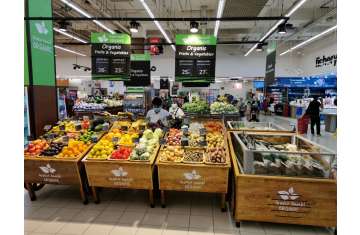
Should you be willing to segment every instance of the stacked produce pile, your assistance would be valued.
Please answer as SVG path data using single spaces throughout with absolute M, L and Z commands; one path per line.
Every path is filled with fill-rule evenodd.
M 221 122 L 219 121 L 206 121 L 204 124 L 205 129 L 206 127 L 207 132 L 221 132 L 219 133 L 223 132 L 223 126 Z
M 106 160 L 114 150 L 114 146 L 113 142 L 109 141 L 105 139 L 101 139 L 91 150 L 88 155 L 87 159 L 92 160 Z
M 181 140 L 182 132 L 180 130 L 173 128 L 171 128 L 168 133 L 167 140 L 167 144 L 170 145 L 175 145 L 179 146 L 181 144 Z
M 307 177 L 325 177 L 329 168 L 328 164 L 318 157 L 320 155 L 311 155 L 309 149 L 301 148 L 296 145 L 288 143 L 276 143 L 268 142 L 265 138 L 254 136 L 239 135 L 242 141 L 249 149 L 271 151 L 268 153 L 254 153 L 254 174 L 273 175 L 294 176 Z M 306 154 L 297 154 L 281 153 L 284 152 L 300 152 Z
M 110 124 L 106 122 L 103 120 L 96 120 L 90 121 L 89 119 L 85 119 L 83 120 L 69 120 L 59 121 L 57 125 L 53 126 L 50 132 L 53 133 L 60 133 L 58 132 L 67 133 L 84 132 L 90 130 L 98 132 L 100 132 L 104 130 L 104 128 L 109 127 Z
M 84 153 L 90 145 L 80 140 L 69 139 L 68 145 L 63 147 L 61 152 L 59 153 L 57 157 L 62 158 L 76 158 L 80 155 Z
M 159 141 L 163 136 L 162 130 L 158 128 L 154 132 L 149 129 L 141 130 L 146 124 L 144 120 L 139 120 L 135 122 L 125 121 L 116 121 L 109 132 L 103 136 L 99 143 L 95 145 L 88 155 L 87 159 L 92 160 L 119 160 L 142 161 L 149 161 L 149 160 L 159 145 Z
M 135 160 L 140 161 L 138 160 L 144 161 L 148 161 L 154 152 L 157 148 L 159 144 L 159 139 L 162 138 L 163 134 L 162 130 L 158 128 L 154 130 L 154 132 L 149 129 L 148 129 L 143 132 L 143 136 L 140 138 L 139 143 L 132 152 L 130 158 L 131 160 Z
M 107 107 L 119 107 L 123 105 L 123 101 L 121 100 L 111 99 L 107 98 L 103 100 L 104 104 L 106 104 Z
M 73 138 L 69 138 L 69 136 L 65 135 L 54 139 L 49 140 L 41 139 L 36 140 L 29 143 L 24 152 L 24 157 L 39 157 L 43 158 L 43 157 L 66 158 L 77 158 L 87 150 L 90 145 L 89 143 L 85 143 L 84 141 Z M 63 140 L 65 137 L 67 140 Z
M 215 102 L 210 105 L 210 113 L 213 114 L 234 114 L 239 112 L 237 108 L 234 106 L 230 104 L 223 102 Z
M 29 157 L 33 157 L 37 156 L 43 151 L 48 148 L 49 148 L 49 145 L 46 140 L 41 139 L 37 139 L 29 143 L 24 151 L 24 156 Z
M 103 110 L 107 105 L 103 103 L 89 103 L 84 101 L 80 101 L 76 103 L 75 103 L 73 107 L 73 110 L 76 111 L 94 111 Z
M 192 113 L 199 113 L 203 114 L 205 113 L 209 113 L 209 108 L 208 104 L 204 101 L 200 100 L 197 100 L 190 103 L 184 103 L 182 107 L 185 112 Z
M 178 146 L 165 146 L 161 151 L 159 155 L 160 161 L 169 162 L 182 162 L 184 153 L 184 149 Z
M 204 122 L 192 122 L 188 125 L 183 125 L 180 130 L 174 129 L 170 129 L 167 138 L 166 146 L 165 146 L 160 150 L 159 157 L 160 161 L 167 162 L 172 162 L 195 163 L 199 164 L 203 163 L 222 164 L 227 163 L 227 155 L 225 149 L 223 126 L 220 121 L 208 121 Z

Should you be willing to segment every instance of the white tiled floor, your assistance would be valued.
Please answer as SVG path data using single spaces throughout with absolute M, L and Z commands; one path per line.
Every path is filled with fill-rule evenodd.
M 77 187 L 69 186 L 57 186 L 47 185 L 37 193 L 37 201 L 30 202 L 26 191 L 24 195 L 25 209 L 25 235 L 61 235 L 72 234 L 77 235 L 81 234 L 90 235 L 235 235 L 319 235 L 332 234 L 327 229 L 315 227 L 251 222 L 241 222 L 240 228 L 236 227 L 229 211 L 221 212 L 219 206 L 220 197 L 210 194 L 171 192 L 167 193 L 167 208 L 160 208 L 158 200 L 155 208 L 150 208 L 147 203 L 148 196 L 146 191 L 106 189 L 100 192 L 101 204 L 95 204 L 90 200 L 89 205 L 82 205 Z M 322 137 L 305 136 L 336 151 L 336 139 L 333 134 L 322 132 Z M 297 120 L 275 116 L 260 116 L 261 121 L 271 121 L 286 128 L 290 128 L 290 124 Z
M 324 228 L 251 222 L 242 222 L 240 228 L 236 227 L 229 211 L 221 212 L 219 207 L 220 199 L 217 195 L 209 194 L 173 192 L 167 192 L 167 207 L 162 209 L 157 201 L 157 207 L 151 209 L 147 204 L 147 192 L 143 191 L 104 189 L 100 194 L 102 201 L 98 205 L 91 202 L 84 206 L 79 198 L 77 187 L 69 186 L 57 186 L 47 185 L 41 191 L 37 192 L 38 200 L 31 203 L 26 192 L 24 193 L 25 209 L 25 235 L 45 235 L 56 234 L 61 235 L 72 234 L 77 235 L 81 234 L 92 235 L 205 235 L 320 235 L 332 234 Z M 53 202 L 50 206 L 49 201 Z

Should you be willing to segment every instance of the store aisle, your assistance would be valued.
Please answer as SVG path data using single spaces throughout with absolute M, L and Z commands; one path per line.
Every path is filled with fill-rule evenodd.
M 336 136 L 332 133 L 326 132 L 325 129 L 325 125 L 321 125 L 321 136 L 312 135 L 310 131 L 310 126 L 309 124 L 308 133 L 303 135 L 305 137 L 312 141 L 313 141 L 328 148 L 333 151 L 337 151 L 337 141 Z M 287 130 L 290 130 L 297 126 L 297 120 L 293 118 L 284 117 L 275 115 L 269 116 L 260 115 L 260 121 L 265 122 L 272 122 L 282 127 Z
M 91 202 L 87 205 L 83 205 L 78 197 L 77 187 L 69 186 L 56 186 L 46 185 L 38 194 L 38 200 L 33 202 L 30 201 L 26 192 L 24 193 L 25 209 L 25 235 L 73 234 L 100 235 L 199 235 L 286 235 L 319 235 L 332 234 L 325 229 L 317 227 L 273 224 L 269 223 L 243 222 L 240 228 L 236 228 L 229 211 L 222 213 L 219 207 L 220 200 L 217 196 L 208 194 L 173 192 L 168 193 L 168 208 L 161 208 L 158 201 L 155 208 L 150 208 L 147 204 L 147 193 L 143 191 L 105 189 L 100 193 L 102 201 L 99 205 Z

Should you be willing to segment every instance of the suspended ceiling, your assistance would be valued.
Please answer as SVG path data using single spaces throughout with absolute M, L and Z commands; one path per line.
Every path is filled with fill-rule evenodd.
M 309 38 L 336 24 L 336 0 L 307 0 L 291 17 L 288 22 L 294 26 L 284 37 L 275 32 L 268 40 L 279 40 L 278 44 L 284 48 Z M 219 0 L 145 0 L 156 17 L 216 17 L 217 8 Z M 277 16 L 284 15 L 287 10 L 297 1 L 295 0 L 226 0 L 223 15 L 225 17 L 248 16 Z M 93 16 L 114 17 L 148 17 L 147 13 L 139 0 L 73 0 L 74 3 Z M 259 40 L 277 21 L 222 21 L 220 27 L 218 38 L 219 41 Z M 91 32 L 100 32 L 105 30 L 90 21 L 72 21 L 68 32 L 88 41 Z M 189 33 L 189 22 L 160 22 L 160 23 L 173 41 L 176 33 Z M 140 22 L 141 26 L 139 32 L 131 35 L 134 37 L 148 37 L 157 36 L 162 37 L 161 33 L 153 22 L 147 21 L 145 22 Z M 81 17 L 82 16 L 59 0 L 53 0 L 53 15 L 62 17 L 71 16 Z M 128 30 L 129 22 L 121 21 L 103 21 L 102 23 L 113 30 L 124 32 Z M 207 34 L 213 34 L 214 30 L 214 22 L 200 22 L 200 32 Z M 56 33 L 55 42 L 59 45 L 70 42 L 77 42 L 74 40 Z M 253 45 L 240 45 L 233 46 L 237 53 L 244 53 Z M 88 46 L 76 46 L 76 49 L 84 52 L 88 52 Z M 65 45 L 70 48 L 75 46 Z

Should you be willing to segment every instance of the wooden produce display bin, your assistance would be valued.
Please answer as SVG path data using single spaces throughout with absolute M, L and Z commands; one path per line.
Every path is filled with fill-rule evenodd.
M 99 203 L 100 199 L 97 191 L 97 187 L 114 188 L 137 189 L 149 190 L 149 198 L 150 206 L 154 208 L 153 182 L 154 162 L 160 147 L 158 146 L 154 151 L 148 161 L 124 160 L 91 160 L 86 157 L 82 160 L 85 166 L 88 181 L 91 188 L 95 203 Z
M 42 157 L 25 157 L 24 162 L 24 178 L 25 186 L 28 191 L 31 200 L 36 200 L 36 196 L 35 191 L 36 191 L 46 184 L 69 185 L 79 185 L 80 195 L 82 200 L 84 204 L 88 204 L 88 199 L 85 192 L 86 190 L 86 178 L 85 174 L 84 169 L 81 163 L 81 159 L 85 156 L 87 152 L 91 149 L 92 145 L 90 145 L 83 153 L 76 158 L 72 158 Z
M 237 226 L 240 226 L 240 221 L 255 221 L 281 223 L 330 227 L 336 227 L 337 223 L 337 185 L 336 180 L 330 179 L 328 175 L 322 178 L 294 176 L 275 176 L 255 174 L 247 169 L 240 164 L 238 158 L 248 154 L 237 142 L 235 135 L 244 132 L 229 131 L 227 135 L 234 177 L 233 185 L 232 206 L 231 205 Z M 312 148 L 317 149 L 318 153 L 323 153 L 322 147 L 301 137 L 294 134 L 287 134 L 291 138 L 299 138 L 298 141 L 304 141 L 303 144 L 313 144 Z M 275 136 L 275 134 L 268 134 L 268 135 Z
M 223 164 L 213 164 L 204 162 L 200 163 L 170 162 L 161 161 L 159 156 L 156 163 L 158 171 L 159 188 L 161 191 L 161 201 L 162 207 L 166 207 L 165 196 L 165 191 L 183 191 L 196 192 L 217 193 L 221 195 L 221 208 L 224 212 L 226 208 L 225 199 L 228 191 L 229 173 L 231 165 L 229 152 L 227 146 L 226 139 L 225 144 L 226 162 Z M 166 147 L 162 146 L 158 155 Z M 186 150 L 192 148 L 185 147 L 181 147 Z M 206 147 L 202 149 L 206 152 Z

